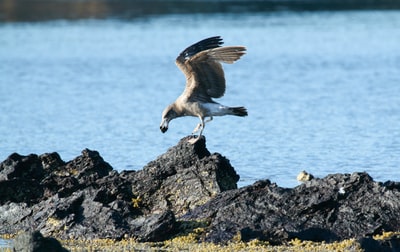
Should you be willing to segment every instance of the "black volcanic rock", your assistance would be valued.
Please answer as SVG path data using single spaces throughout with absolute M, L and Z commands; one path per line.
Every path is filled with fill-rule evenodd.
M 38 230 L 33 232 L 28 232 L 20 234 L 15 238 L 14 242 L 13 251 L 16 252 L 68 252 L 68 250 L 62 247 L 61 243 L 54 238 L 50 237 L 44 237 Z
M 236 190 L 224 192 L 208 202 L 182 217 L 183 220 L 190 221 L 207 219 L 210 223 L 205 232 L 203 240 L 214 242 L 227 242 L 239 233 L 242 240 L 248 241 L 255 238 L 268 241 L 273 244 L 278 244 L 296 238 L 304 240 L 331 242 L 344 239 L 368 236 L 381 233 L 385 231 L 400 231 L 400 192 L 396 189 L 392 189 L 384 186 L 380 183 L 374 182 L 367 173 L 354 173 L 352 174 L 338 174 L 330 175 L 322 179 L 314 179 L 292 189 L 281 188 L 267 180 L 259 181 L 252 185 Z
M 193 145 L 188 142 L 189 137 L 181 140 L 178 145 L 170 148 L 167 152 L 145 166 L 142 170 L 135 173 L 132 185 L 133 193 L 147 209 L 171 209 L 177 216 L 181 215 L 194 208 L 205 203 L 218 194 L 223 191 L 237 188 L 237 182 L 239 177 L 227 159 L 218 154 L 210 154 L 205 145 L 205 138 L 202 138 Z
M 41 179 L 44 174 L 43 168 L 39 159 L 37 155 L 33 154 L 26 156 L 22 156 L 16 153 L 13 153 L 4 161 L 0 165 L 0 180 L 4 180 L 16 178 L 21 179 Z
M 37 230 L 44 235 L 65 239 L 84 239 L 106 238 L 119 239 L 131 237 L 139 241 L 161 241 L 177 234 L 187 232 L 196 225 L 204 230 L 199 236 L 201 241 L 224 243 L 239 238 L 244 241 L 255 239 L 268 241 L 272 244 L 280 244 L 295 238 L 306 240 L 331 242 L 356 237 L 364 248 L 369 246 L 389 251 L 399 247 L 399 237 L 394 236 L 384 241 L 377 241 L 370 237 L 385 231 L 400 231 L 400 182 L 375 183 L 367 173 L 333 174 L 321 179 L 314 179 L 294 188 L 282 188 L 267 180 L 261 180 L 249 186 L 237 189 L 238 176 L 226 158 L 217 153 L 212 154 L 207 150 L 204 137 L 192 145 L 188 141 L 191 137 L 187 137 L 139 171 L 125 171 L 118 173 L 95 151 L 85 149 L 80 156 L 69 162 L 64 162 L 57 153 L 24 156 L 13 154 L 0 164 L 0 234 Z
M 400 235 L 398 234 L 394 234 L 387 238 L 382 239 L 380 240 L 376 240 L 373 238 L 369 236 L 361 238 L 357 241 L 359 242 L 362 249 L 366 252 L 396 252 L 400 251 Z
M 196 144 L 187 143 L 187 137 L 139 171 L 126 171 L 119 173 L 113 170 L 111 166 L 101 158 L 98 152 L 85 149 L 80 156 L 69 162 L 64 162 L 57 153 L 24 156 L 13 154 L 0 164 L 0 233 L 16 233 L 22 231 L 38 230 L 43 234 L 65 239 L 71 238 L 75 239 L 114 238 L 133 237 L 141 241 L 162 241 L 177 232 L 176 217 L 206 202 L 222 191 L 236 188 L 236 183 L 239 178 L 227 159 L 218 154 L 212 154 L 205 148 L 205 138 L 200 139 Z

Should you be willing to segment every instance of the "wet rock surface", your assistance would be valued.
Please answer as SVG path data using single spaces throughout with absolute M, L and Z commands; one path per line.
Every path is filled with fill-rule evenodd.
M 385 241 L 376 241 L 371 236 L 386 231 L 400 231 L 400 183 L 390 181 L 383 183 L 375 182 L 367 173 L 333 174 L 321 179 L 315 178 L 294 188 L 282 188 L 267 180 L 261 180 L 249 186 L 237 189 L 238 176 L 226 158 L 217 153 L 212 154 L 207 150 L 204 137 L 192 145 L 187 137 L 139 171 L 115 171 L 97 152 L 86 149 L 72 161 L 64 162 L 57 153 L 24 156 L 13 154 L 0 164 L 0 234 L 11 234 L 19 232 L 36 230 L 44 235 L 64 239 L 79 239 L 110 238 L 115 239 L 134 238 L 140 241 L 162 241 L 180 233 L 187 233 L 189 227 L 202 227 L 200 241 L 224 243 L 233 239 L 247 241 L 256 239 L 268 241 L 272 244 L 281 244 L 295 238 L 306 240 L 331 242 L 356 237 L 362 246 L 386 249 L 399 248 L 399 237 L 395 236 Z

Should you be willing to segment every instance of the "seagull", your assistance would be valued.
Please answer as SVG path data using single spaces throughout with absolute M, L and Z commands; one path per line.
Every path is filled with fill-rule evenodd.
M 200 130 L 199 136 L 192 141 L 192 143 L 196 142 L 202 135 L 206 122 L 210 122 L 214 116 L 234 115 L 243 117 L 248 115 L 246 108 L 242 106 L 238 107 L 229 107 L 216 102 L 211 98 L 219 98 L 224 95 L 226 87 L 224 72 L 221 63 L 225 63 L 232 64 L 245 54 L 246 48 L 243 46 L 228 46 L 220 47 L 223 44 L 221 36 L 217 36 L 204 39 L 190 46 L 180 53 L 176 59 L 176 64 L 186 77 L 186 85 L 182 94 L 171 104 L 166 107 L 163 112 L 160 127 L 161 132 L 165 133 L 168 129 L 169 122 L 173 119 L 185 116 L 192 116 L 200 118 L 200 122 L 191 133 L 194 134 Z

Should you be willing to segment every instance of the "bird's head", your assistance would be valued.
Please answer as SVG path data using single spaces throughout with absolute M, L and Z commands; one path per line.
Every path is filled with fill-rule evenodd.
M 177 117 L 178 117 L 178 113 L 176 112 L 174 104 L 172 104 L 165 108 L 162 114 L 162 120 L 160 125 L 160 129 L 162 133 L 165 133 L 168 129 L 168 125 L 171 120 Z

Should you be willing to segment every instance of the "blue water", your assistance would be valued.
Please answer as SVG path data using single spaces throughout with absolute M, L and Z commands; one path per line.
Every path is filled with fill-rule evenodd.
M 6 251 L 4 250 L 9 249 L 11 252 L 12 245 L 12 241 L 10 240 L 8 240 L 0 238 L 0 251 Z
M 250 184 L 259 179 L 268 178 L 282 186 L 291 187 L 297 185 L 296 175 L 304 169 L 320 178 L 331 173 L 348 173 L 367 170 L 377 181 L 400 180 L 400 11 L 345 11 L 340 12 L 278 12 L 251 14 L 164 15 L 128 20 L 105 20 L 55 21 L 28 23 L 0 23 L 0 161 L 15 151 L 24 155 L 31 153 L 59 152 L 64 161 L 72 160 L 85 148 L 97 150 L 116 170 L 140 169 L 192 131 L 198 122 L 198 118 L 184 118 L 171 121 L 169 132 L 162 134 L 159 129 L 162 109 L 180 94 L 184 87 L 184 77 L 174 64 L 175 56 L 188 45 L 209 36 L 222 35 L 226 45 L 246 45 L 249 53 L 234 65 L 225 65 L 227 84 L 226 96 L 218 100 L 225 105 L 247 106 L 249 117 L 220 117 L 207 124 L 204 132 L 209 150 L 227 156 L 241 177 L 240 186 Z

